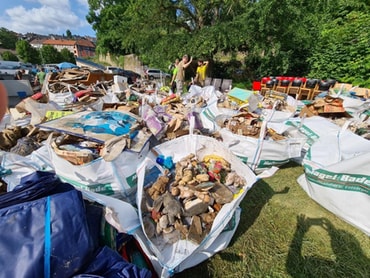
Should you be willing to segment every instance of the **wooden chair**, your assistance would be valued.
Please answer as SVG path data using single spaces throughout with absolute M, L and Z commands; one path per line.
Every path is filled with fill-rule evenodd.
M 267 92 L 274 89 L 275 85 L 275 84 L 274 80 L 269 80 L 266 82 L 266 86 L 261 88 L 261 89 L 260 93 L 263 97 L 266 93 Z
M 286 93 L 289 95 L 294 96 L 296 98 L 298 97 L 299 91 L 303 83 L 302 80 L 297 78 L 298 79 L 294 79 L 288 88 Z
M 283 79 L 279 82 L 281 83 L 277 86 L 276 86 L 275 90 L 279 92 L 286 93 L 287 93 L 287 90 L 290 84 L 290 81 L 287 79 Z
M 262 78 L 261 79 L 261 88 L 266 87 L 267 80 L 268 82 L 270 79 L 270 77 L 264 77 Z
M 329 79 L 326 81 L 330 84 L 330 88 L 334 88 L 335 84 L 336 86 L 337 81 L 334 79 Z
M 305 99 L 309 99 L 309 97 L 312 91 L 316 88 L 318 81 L 317 79 L 307 79 L 304 85 L 300 89 L 297 98 L 299 100 Z
M 329 82 L 322 80 L 320 80 L 317 85 L 315 89 L 311 91 L 309 96 L 308 97 L 309 100 L 313 100 L 316 96 L 323 92 L 328 91 L 329 91 L 331 84 Z

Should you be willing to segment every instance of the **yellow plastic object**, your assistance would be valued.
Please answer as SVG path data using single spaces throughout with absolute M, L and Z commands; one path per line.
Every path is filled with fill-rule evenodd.
M 227 94 L 228 100 L 235 103 L 240 106 L 242 105 L 248 107 L 248 111 L 253 112 L 258 106 L 258 99 L 256 94 L 252 91 L 239 88 L 235 87 Z

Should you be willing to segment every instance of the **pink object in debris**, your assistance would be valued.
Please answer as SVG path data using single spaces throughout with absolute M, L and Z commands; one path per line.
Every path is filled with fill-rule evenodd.
M 44 95 L 40 92 L 36 93 L 31 96 L 32 99 L 37 100 L 41 99 L 43 96 Z

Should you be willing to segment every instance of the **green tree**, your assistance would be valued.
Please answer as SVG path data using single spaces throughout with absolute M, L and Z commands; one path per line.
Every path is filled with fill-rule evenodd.
M 369 0 L 335 0 L 325 1 L 295 0 L 254 0 L 244 1 L 232 0 L 216 1 L 200 0 L 160 0 L 156 1 L 138 0 L 89 0 L 89 12 L 87 19 L 97 34 L 98 42 L 97 49 L 98 53 L 108 53 L 118 56 L 128 53 L 136 53 L 145 64 L 166 69 L 170 62 L 186 53 L 196 57 L 205 57 L 214 61 L 215 69 L 231 76 L 233 71 L 230 67 L 243 67 L 249 79 L 272 75 L 313 76 L 320 78 L 335 77 L 345 80 L 367 80 L 369 71 L 368 65 L 369 33 Z M 244 65 L 240 65 L 235 58 L 237 54 L 244 54 Z M 222 61 L 227 53 L 232 61 Z
M 1 55 L 4 61 L 19 61 L 18 57 L 10 51 L 4 51 Z
M 370 13 L 366 9 L 361 11 L 352 11 L 343 17 L 341 16 L 326 24 L 321 32 L 312 55 L 309 60 L 311 67 L 310 75 L 322 78 L 334 78 L 343 82 L 353 83 L 355 85 L 359 85 L 367 87 L 370 85 Z
M 16 49 L 17 53 L 22 60 L 23 61 L 27 63 L 38 64 L 41 62 L 39 51 L 31 46 L 27 41 L 23 40 L 19 40 L 16 44 Z
M 66 36 L 68 39 L 72 39 L 73 37 L 71 32 L 68 28 L 66 31 Z
M 72 53 L 66 48 L 64 48 L 60 51 L 61 59 L 63 59 L 59 62 L 65 62 L 76 63 L 75 57 L 73 53 Z
M 41 59 L 43 64 L 52 63 L 58 63 L 62 61 L 63 60 L 60 53 L 56 48 L 50 45 L 43 45 L 40 51 Z
M 253 9 L 243 15 L 245 23 L 248 26 L 247 35 L 250 39 L 248 42 L 248 54 L 245 61 L 251 71 L 258 77 L 272 75 L 295 75 L 293 76 L 306 75 L 309 71 L 309 66 L 306 60 L 310 57 L 312 49 L 321 30 L 321 26 L 326 20 L 330 20 L 330 15 L 331 11 L 336 5 L 337 0 L 327 1 L 291 0 L 262 0 L 257 2 L 253 5 Z
M 238 25 L 238 17 L 248 5 L 235 0 L 221 1 L 192 0 L 182 1 L 151 1 L 139 0 L 135 1 L 89 0 L 90 9 L 87 19 L 97 33 L 98 42 L 97 51 L 105 53 L 118 54 L 137 53 L 145 63 L 166 68 L 173 59 L 187 53 L 197 57 L 201 56 L 211 57 L 219 51 L 228 51 L 236 48 L 245 41 L 244 31 L 244 24 Z
M 0 30 L 0 47 L 2 48 L 15 50 L 15 45 L 18 39 L 17 34 L 5 28 L 1 27 Z

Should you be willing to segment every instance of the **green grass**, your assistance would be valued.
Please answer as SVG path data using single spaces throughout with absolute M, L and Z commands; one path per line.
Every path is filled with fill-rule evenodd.
M 295 163 L 290 163 L 283 167 L 272 177 L 257 182 L 247 194 L 241 204 L 242 210 L 241 219 L 237 230 L 228 248 L 216 254 L 211 258 L 192 268 L 175 275 L 176 278 L 187 277 L 218 277 L 222 278 L 235 277 L 352 277 L 370 277 L 370 239 L 365 234 L 337 217 L 312 200 L 299 185 L 296 180 L 303 172 L 303 168 Z

